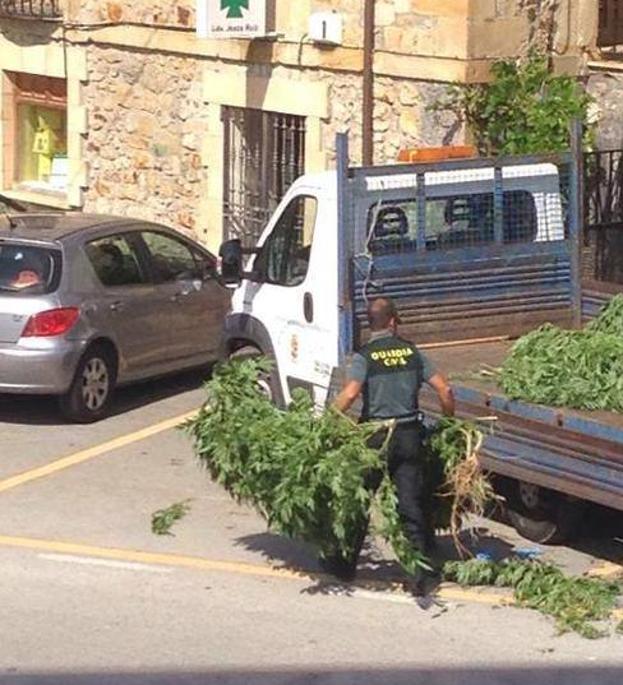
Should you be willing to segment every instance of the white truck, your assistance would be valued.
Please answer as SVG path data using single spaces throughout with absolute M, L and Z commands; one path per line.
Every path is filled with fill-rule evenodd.
M 301 176 L 288 191 L 253 249 L 244 250 L 239 240 L 229 240 L 221 246 L 222 278 L 236 288 L 224 331 L 225 356 L 266 355 L 274 360 L 274 372 L 263 382 L 276 404 L 287 405 L 294 388 L 306 388 L 319 406 L 324 406 L 353 350 L 366 339 L 365 301 L 378 294 L 393 297 L 402 313 L 401 333 L 426 349 L 442 370 L 460 375 L 482 364 L 499 365 L 510 346 L 509 340 L 547 321 L 565 325 L 580 324 L 582 308 L 579 268 L 579 228 L 578 167 L 572 154 L 490 160 L 469 159 L 435 163 L 359 168 L 349 167 L 346 137 L 337 140 L 337 171 Z M 544 543 L 568 536 L 576 526 L 583 499 L 623 510 L 623 416 L 567 412 L 510 401 L 494 387 L 463 381 L 454 384 L 460 413 L 472 417 L 497 414 L 497 431 L 487 439 L 483 457 L 486 467 L 499 476 L 508 497 L 513 521 L 522 534 Z M 424 394 L 421 407 L 433 413 L 435 404 Z

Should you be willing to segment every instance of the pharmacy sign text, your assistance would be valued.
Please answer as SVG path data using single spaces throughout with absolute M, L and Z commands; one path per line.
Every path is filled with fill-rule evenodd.
M 245 38 L 261 37 L 266 35 L 266 0 L 197 0 L 197 34 L 202 37 L 229 39 L 238 37 Z

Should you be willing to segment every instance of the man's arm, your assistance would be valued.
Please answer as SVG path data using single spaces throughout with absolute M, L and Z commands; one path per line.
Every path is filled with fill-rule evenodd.
M 352 405 L 362 391 L 363 383 L 355 380 L 348 381 L 343 389 L 333 403 L 333 407 L 342 413 L 347 411 Z
M 437 392 L 443 415 L 450 417 L 454 416 L 455 412 L 455 401 L 452 389 L 448 382 L 442 374 L 437 372 L 432 375 L 426 382 Z
M 344 387 L 333 403 L 333 407 L 344 414 L 353 404 L 362 391 L 367 375 L 367 362 L 364 356 L 359 353 L 355 353 L 353 357 Z

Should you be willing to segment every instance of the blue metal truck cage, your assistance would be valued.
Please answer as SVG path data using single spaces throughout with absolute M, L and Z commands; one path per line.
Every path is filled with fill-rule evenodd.
M 564 153 L 488 159 L 478 158 L 422 164 L 358 167 L 349 164 L 347 134 L 337 136 L 339 296 L 339 347 L 341 364 L 366 337 L 365 307 L 368 297 L 390 295 L 401 310 L 403 334 L 426 346 L 441 368 L 459 375 L 477 363 L 500 364 L 510 347 L 510 340 L 547 322 L 575 328 L 598 311 L 609 295 L 582 291 L 580 260 L 582 237 L 582 161 L 581 132 L 577 124 L 572 131 L 570 151 Z M 513 522 L 521 533 L 540 542 L 553 542 L 574 534 L 583 500 L 623 511 L 623 415 L 607 412 L 580 412 L 511 401 L 490 382 L 453 381 L 460 415 L 475 419 L 485 416 L 495 419 L 493 430 L 487 434 L 482 452 L 482 464 L 503 483 Z M 433 397 L 423 394 L 422 409 L 434 414 Z M 470 186 L 470 195 L 460 188 Z

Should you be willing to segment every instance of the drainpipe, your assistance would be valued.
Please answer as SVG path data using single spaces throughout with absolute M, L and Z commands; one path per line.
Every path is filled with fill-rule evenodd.
M 363 165 L 368 166 L 373 165 L 373 130 L 374 108 L 374 60 L 375 38 L 375 0 L 365 0 L 364 9 L 364 35 L 363 58 L 363 94 L 362 117 L 362 157 Z

